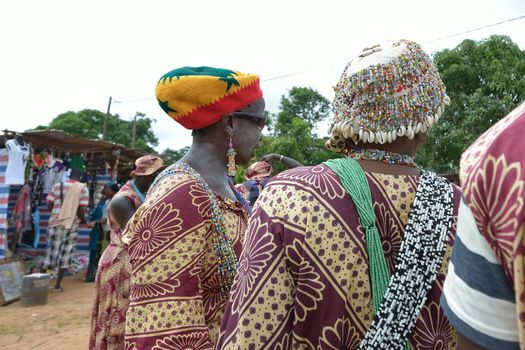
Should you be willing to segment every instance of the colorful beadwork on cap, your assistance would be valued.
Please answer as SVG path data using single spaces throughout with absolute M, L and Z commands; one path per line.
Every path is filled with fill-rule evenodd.
M 385 48 L 386 53 L 382 53 L 383 48 L 378 45 L 366 49 L 346 66 L 341 78 L 335 89 L 334 105 L 334 115 L 329 131 L 331 138 L 327 143 L 328 148 L 340 153 L 345 147 L 346 140 L 351 139 L 356 142 L 381 144 L 393 142 L 399 137 L 405 136 L 411 139 L 417 134 L 427 132 L 440 117 L 449 99 L 445 92 L 445 87 L 435 66 L 427 55 L 417 43 L 405 40 L 401 40 Z M 372 61 L 376 57 L 384 54 L 385 61 L 368 65 L 364 64 L 367 60 Z
M 173 70 L 162 76 L 156 87 L 156 97 L 161 108 L 172 118 L 188 129 L 199 129 L 211 125 L 219 120 L 227 114 L 243 108 L 247 105 L 261 98 L 262 94 L 259 84 L 259 76 L 251 74 L 245 74 L 237 71 L 203 66 L 204 67 L 184 67 Z

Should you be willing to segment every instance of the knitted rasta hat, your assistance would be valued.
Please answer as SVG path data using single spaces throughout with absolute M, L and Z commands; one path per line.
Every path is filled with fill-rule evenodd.
M 340 153 L 345 149 L 346 140 L 351 139 L 355 142 L 383 144 L 393 142 L 399 137 L 405 136 L 412 140 L 417 133 L 426 133 L 439 119 L 450 100 L 445 92 L 445 88 L 437 69 L 428 56 L 417 43 L 405 40 L 401 40 L 390 45 L 365 48 L 359 56 L 348 63 L 339 82 L 335 88 L 334 107 L 334 116 L 329 131 L 331 138 L 327 143 L 327 148 Z
M 226 69 L 207 67 L 184 67 L 173 70 L 161 77 L 156 88 L 156 97 L 162 109 L 177 122 L 188 129 L 200 129 L 211 125 L 223 118 L 227 114 L 236 111 L 261 98 L 262 94 L 259 84 L 259 76 Z

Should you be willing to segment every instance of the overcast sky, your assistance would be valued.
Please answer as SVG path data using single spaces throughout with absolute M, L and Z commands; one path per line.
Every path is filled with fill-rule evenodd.
M 507 34 L 525 50 L 525 19 L 516 21 L 443 40 L 433 40 L 486 25 L 525 15 L 525 0 L 507 0 L 373 1 L 334 1 L 330 0 L 308 1 L 273 0 L 257 1 L 172 1 L 85 1 L 0 1 L 0 96 L 1 128 L 22 131 L 49 122 L 60 113 L 88 108 L 106 111 L 109 96 L 122 103 L 114 103 L 110 110 L 129 120 L 138 110 L 156 119 L 154 130 L 160 141 L 159 152 L 168 147 L 177 149 L 190 144 L 190 132 L 172 121 L 158 106 L 154 97 L 155 84 L 163 73 L 178 67 L 206 65 L 260 74 L 268 111 L 277 112 L 280 97 L 294 86 L 311 86 L 331 100 L 332 91 L 346 63 L 366 46 L 404 38 L 418 41 L 429 52 L 453 47 L 466 38 L 480 40 L 492 34 Z

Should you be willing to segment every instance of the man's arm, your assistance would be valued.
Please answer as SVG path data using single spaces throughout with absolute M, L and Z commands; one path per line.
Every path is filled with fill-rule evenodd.
M 79 206 L 77 210 L 77 216 L 80 220 L 81 225 L 82 224 L 86 224 L 85 213 L 85 209 L 89 204 L 89 191 L 86 185 L 84 185 L 80 193 Z
M 458 331 L 457 336 L 457 350 L 484 350 L 486 349 L 474 343 L 460 333 Z
M 274 161 L 278 161 L 285 165 L 288 169 L 291 169 L 296 167 L 303 166 L 304 165 L 294 159 L 286 156 L 274 153 L 269 154 L 265 155 L 260 159 L 267 162 Z
M 48 194 L 46 198 L 47 205 L 47 209 L 48 211 L 52 211 L 54 204 L 55 199 L 56 201 L 56 196 L 55 191 L 56 185 L 54 185 L 51 190 Z
M 123 229 L 126 225 L 135 212 L 135 207 L 133 202 L 129 198 L 125 197 L 118 197 L 111 201 L 109 210 L 110 210 L 113 216 L 117 222 L 120 228 Z

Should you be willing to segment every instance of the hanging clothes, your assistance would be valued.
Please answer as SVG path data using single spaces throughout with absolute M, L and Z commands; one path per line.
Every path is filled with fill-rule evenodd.
M 37 249 L 40 239 L 40 214 L 39 209 L 40 208 L 36 207 L 32 214 L 34 235 L 33 246 L 33 248 Z
M 35 153 L 32 156 L 33 163 L 35 168 L 39 169 L 43 167 L 45 163 L 46 158 L 46 154 L 45 151 L 41 151 L 43 152 Z
M 69 167 L 72 169 L 84 169 L 84 160 L 81 154 L 74 154 L 70 156 L 70 160 Z
M 6 148 L 2 148 L 0 151 L 0 259 L 6 258 L 7 240 L 7 213 L 8 205 L 9 189 L 9 185 L 5 185 L 5 174 L 7 166 L 8 160 L 8 152 Z
M 9 157 L 6 172 L 5 179 L 5 183 L 11 185 L 23 185 L 25 182 L 25 170 L 28 158 L 30 153 L 29 149 L 29 145 L 25 142 L 20 145 L 16 139 L 11 139 L 6 142 L 6 145 Z
M 55 184 L 60 182 L 64 180 L 64 174 L 67 172 L 61 160 L 55 160 L 53 167 L 45 167 L 44 172 L 41 176 L 43 177 L 43 193 L 46 194 L 50 192 Z
M 26 184 L 21 189 L 18 195 L 17 200 L 13 209 L 13 215 L 12 220 L 15 232 L 19 233 L 29 229 L 31 229 L 31 190 L 30 186 Z

